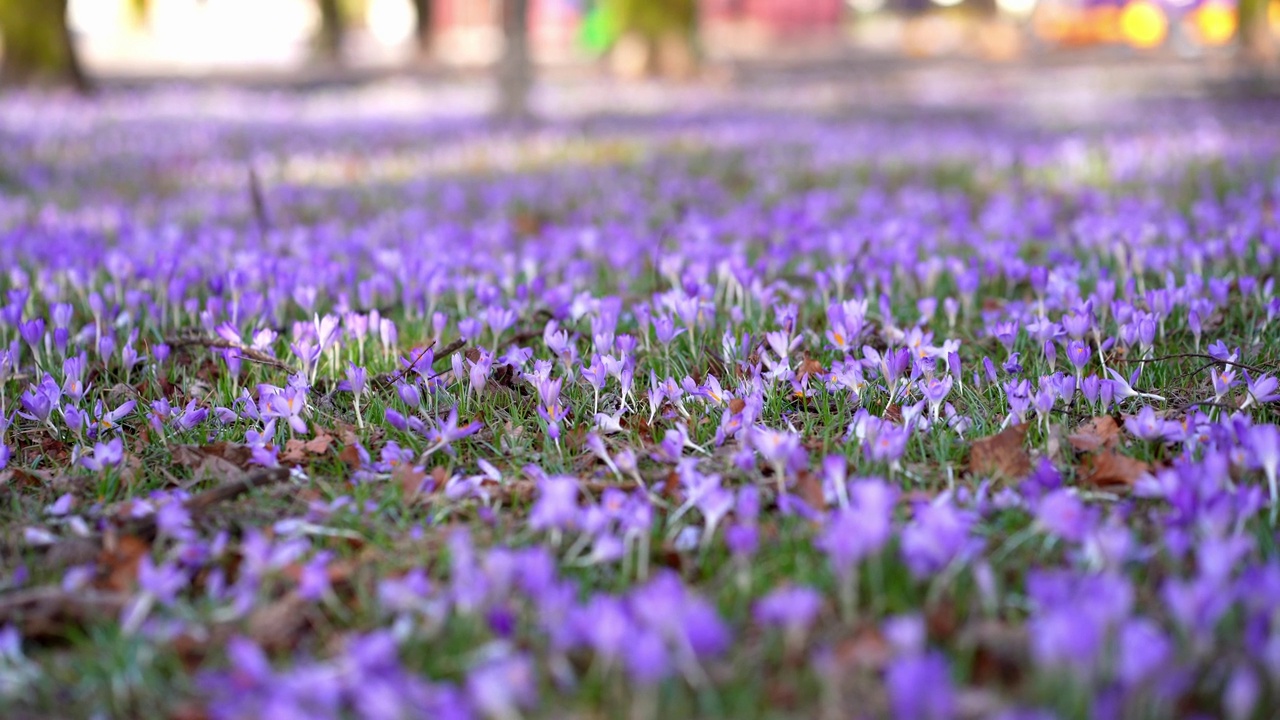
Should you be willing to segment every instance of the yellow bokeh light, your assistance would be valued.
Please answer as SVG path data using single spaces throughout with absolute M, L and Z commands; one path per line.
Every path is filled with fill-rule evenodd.
M 1237 25 L 1236 12 L 1234 7 L 1224 2 L 1213 1 L 1205 4 L 1196 11 L 1193 17 L 1193 22 L 1201 42 L 1207 45 L 1219 46 L 1230 43 L 1234 38 Z
M 1147 0 L 1135 0 L 1126 5 L 1120 15 L 1120 28 L 1122 36 L 1131 45 L 1138 48 L 1153 48 L 1162 44 L 1167 36 L 1168 28 L 1168 21 L 1165 14 L 1158 5 Z

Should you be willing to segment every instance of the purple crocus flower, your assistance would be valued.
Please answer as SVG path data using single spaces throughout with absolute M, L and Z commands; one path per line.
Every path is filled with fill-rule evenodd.
M 1067 344 L 1066 353 L 1068 361 L 1075 370 L 1078 378 L 1083 370 L 1088 364 L 1092 357 L 1092 350 L 1089 345 L 1079 340 L 1072 340 Z
M 1171 435 L 1178 435 L 1181 431 L 1181 425 L 1175 422 L 1166 421 L 1156 416 L 1154 408 L 1148 405 L 1143 407 L 1137 415 L 1125 418 L 1125 428 L 1132 434 L 1141 439 L 1149 441 L 1158 441 L 1167 439 Z
M 51 392 L 47 384 L 52 383 L 52 378 L 46 375 L 47 382 L 42 382 L 40 386 L 33 385 L 20 396 L 19 400 L 23 410 L 18 413 L 22 417 L 41 423 L 49 423 L 51 414 L 58 405 L 61 393 L 60 389 L 54 384 Z
M 34 352 L 39 353 L 45 333 L 45 321 L 41 318 L 36 318 L 19 324 L 19 333 L 23 340 L 32 348 Z
M 530 510 L 529 525 L 534 529 L 552 529 L 561 530 L 571 528 L 577 521 L 580 510 L 578 504 L 578 480 L 571 476 L 553 476 L 544 478 L 538 481 L 538 497 Z
M 109 430 L 117 428 L 121 420 L 133 411 L 136 406 L 136 401 L 130 400 L 122 404 L 114 410 L 104 412 L 103 403 L 99 401 L 95 404 L 94 413 L 96 421 L 96 425 L 99 430 Z
M 632 682 L 643 687 L 655 685 L 670 676 L 672 672 L 673 660 L 661 636 L 655 631 L 642 629 L 633 633 L 624 649 L 624 659 L 628 675 Z
M 895 423 L 889 422 L 883 422 L 878 424 L 873 432 L 869 432 L 863 448 L 867 458 L 873 462 L 884 462 L 894 466 L 905 453 L 910 436 L 910 430 Z
M 1081 542 L 1092 527 L 1094 518 L 1081 500 L 1070 489 L 1062 488 L 1046 494 L 1038 503 L 1035 514 L 1037 522 L 1049 532 L 1070 542 Z
M 442 449 L 451 457 L 455 455 L 451 445 L 458 440 L 471 436 L 478 432 L 482 427 L 479 422 L 472 422 L 459 428 L 458 409 L 455 404 L 447 417 L 425 432 L 425 436 L 432 446 L 424 453 L 424 457 Z
M 1166 667 L 1173 652 L 1173 644 L 1157 624 L 1147 618 L 1135 618 L 1124 623 L 1117 636 L 1118 650 L 1115 672 L 1119 680 L 1131 686 L 1140 683 Z
M 956 507 L 949 496 L 945 494 L 927 504 L 917 507 L 915 517 L 902 531 L 902 555 L 908 567 L 916 577 L 924 577 L 938 572 L 955 559 L 967 555 L 976 544 L 969 534 L 972 519 L 971 514 Z
M 869 479 L 856 482 L 850 487 L 850 506 L 833 513 L 816 541 L 816 545 L 827 553 L 837 574 L 845 576 L 852 572 L 854 565 L 864 558 L 880 550 L 889 539 L 892 531 L 892 515 L 897 502 L 898 491 L 880 479 Z
M 138 583 L 140 588 L 154 597 L 163 605 L 171 605 L 175 600 L 178 592 L 187 586 L 188 579 L 185 573 L 175 564 L 166 562 L 155 566 L 148 555 L 143 555 L 138 567 Z
M 784 631 L 788 645 L 794 652 L 803 643 L 803 639 L 822 608 L 822 596 L 815 590 L 805 587 L 781 587 L 772 591 L 755 603 L 753 613 L 756 620 L 760 625 L 779 627 Z
M 940 652 L 929 652 L 921 655 L 908 655 L 894 660 L 886 670 L 885 682 L 894 716 L 897 720 L 948 720 L 955 715 L 955 700 L 948 662 Z
M 1264 374 L 1255 379 L 1251 377 L 1249 373 L 1245 370 L 1246 385 L 1249 395 L 1242 407 L 1246 407 L 1253 402 L 1260 403 L 1268 403 L 1280 400 L 1280 392 L 1277 392 L 1277 388 L 1280 384 L 1280 380 L 1268 374 Z
M 308 600 L 315 600 L 320 598 L 330 591 L 329 564 L 333 558 L 333 553 L 325 550 L 317 553 L 302 567 L 297 590 L 299 597 Z
M 1257 466 L 1262 469 L 1268 484 L 1273 513 L 1280 508 L 1280 497 L 1278 497 L 1277 476 L 1280 469 L 1280 428 L 1274 425 L 1255 425 L 1250 428 L 1246 437 L 1246 443 L 1251 450 Z
M 486 717 L 495 720 L 510 720 L 521 717 L 521 710 L 531 709 L 537 703 L 537 677 L 532 660 L 524 655 L 512 654 L 485 662 L 469 672 L 466 683 L 467 694 L 473 705 Z
M 194 429 L 207 419 L 209 412 L 207 408 L 197 407 L 197 400 L 191 400 L 185 407 L 181 414 L 173 418 L 173 424 L 181 431 L 189 431 Z
M 936 421 L 939 415 L 939 409 L 953 387 L 953 379 L 951 375 L 947 375 L 941 378 L 935 377 L 922 383 L 921 391 L 930 407 L 932 418 Z
M 402 382 L 398 382 L 396 385 L 397 394 L 402 402 L 403 402 L 410 408 L 416 410 L 421 406 L 421 395 L 418 386 L 414 384 Z
M 81 465 L 95 472 L 103 472 L 106 468 L 118 465 L 123 461 L 123 441 L 117 437 L 105 443 L 100 442 L 95 444 L 92 455 L 81 457 Z
M 306 390 L 299 387 L 287 387 L 282 390 L 268 396 L 266 403 L 266 409 L 263 413 L 264 417 L 283 419 L 289 424 L 293 431 L 299 434 L 306 434 L 308 430 L 307 426 L 301 415 L 306 407 Z

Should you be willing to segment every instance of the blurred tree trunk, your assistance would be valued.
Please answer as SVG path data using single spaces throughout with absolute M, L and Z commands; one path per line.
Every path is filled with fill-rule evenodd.
M 346 33 L 346 24 L 340 0 L 318 0 L 320 19 L 318 46 L 320 54 L 325 59 L 336 62 L 341 61 Z
M 415 39 L 418 53 L 420 57 L 427 57 L 432 49 L 434 29 L 433 0 L 412 0 L 415 12 Z
M 504 46 L 498 69 L 499 98 L 497 111 L 502 118 L 517 120 L 527 118 L 530 114 L 528 100 L 533 79 L 533 72 L 530 49 L 529 0 L 502 0 L 502 23 Z
M 67 0 L 0 0 L 0 40 L 3 44 L 3 60 L 0 66 L 0 82 L 21 84 L 46 82 L 71 85 L 82 91 L 91 90 L 91 85 L 82 67 L 67 24 Z
M 1238 0 L 1238 37 L 1242 56 L 1249 65 L 1260 67 L 1275 59 L 1275 50 L 1270 35 L 1268 11 L 1268 0 Z

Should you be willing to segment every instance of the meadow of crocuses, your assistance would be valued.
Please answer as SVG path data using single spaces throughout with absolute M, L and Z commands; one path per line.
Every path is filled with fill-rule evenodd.
M 1280 550 L 1277 533 L 1280 189 L 1280 105 L 1171 102 L 1077 126 L 1005 115 L 866 115 L 727 111 L 553 122 L 522 131 L 464 119 L 347 116 L 341 102 L 262 94 L 217 98 L 146 93 L 94 103 L 27 96 L 0 101 L 0 717 L 13 718 L 744 718 L 1265 718 L 1280 705 Z

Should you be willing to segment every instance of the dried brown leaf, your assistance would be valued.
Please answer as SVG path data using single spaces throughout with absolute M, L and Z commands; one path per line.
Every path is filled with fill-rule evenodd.
M 1001 477 L 1012 480 L 1023 478 L 1031 472 L 1031 460 L 1024 446 L 1028 426 L 1024 423 L 1012 426 L 997 434 L 974 441 L 971 447 L 969 461 L 969 471 L 975 475 L 982 476 Z
M 171 450 L 173 460 L 176 464 L 186 467 L 199 467 L 206 459 L 211 457 L 220 459 L 242 470 L 247 470 L 251 469 L 252 448 L 246 445 L 223 442 L 219 442 L 200 446 L 186 445 L 175 446 Z
M 210 455 L 205 457 L 193 472 L 193 477 L 198 480 L 232 481 L 242 476 L 244 472 L 240 467 L 220 457 Z
M 304 448 L 304 441 L 294 438 L 290 438 L 286 443 L 285 448 L 278 454 L 278 459 L 281 463 L 290 464 L 295 464 L 302 463 L 306 456 Z
M 1085 477 L 1081 484 L 1097 487 L 1131 486 L 1142 476 L 1150 472 L 1149 463 L 1110 450 L 1106 450 L 1090 456 L 1081 468 L 1081 475 Z
M 810 357 L 806 354 L 805 358 L 800 363 L 796 374 L 799 379 L 803 379 L 810 375 L 821 375 L 826 373 L 826 369 L 821 362 Z
M 252 612 L 247 619 L 247 635 L 269 652 L 291 651 L 296 647 L 309 623 L 305 610 L 308 603 L 295 593 L 291 592 L 279 599 Z
M 354 470 L 359 469 L 362 465 L 362 460 L 357 447 L 353 444 L 348 444 L 339 454 L 339 460 L 350 469 Z
M 332 436 L 324 433 L 319 433 L 313 438 L 305 443 L 303 447 L 309 453 L 316 455 L 322 455 L 327 453 L 334 440 Z
M 0 475 L 0 486 L 11 484 L 19 488 L 37 488 L 54 485 L 56 478 L 51 472 L 18 467 L 20 468 L 11 468 Z
M 106 544 L 99 556 L 98 561 L 101 573 L 97 585 L 101 589 L 119 592 L 130 590 L 136 585 L 139 565 L 142 558 L 150 553 L 150 545 L 143 539 L 130 535 L 126 535 Z
M 403 499 L 407 502 L 415 501 L 422 492 L 425 481 L 428 477 L 422 472 L 414 469 L 410 464 L 399 464 L 394 469 L 391 475 L 391 482 L 400 487 Z
M 1074 449 L 1081 452 L 1090 452 L 1103 448 L 1113 449 L 1118 444 L 1121 433 L 1121 429 L 1115 418 L 1109 415 L 1105 415 L 1093 418 L 1077 427 L 1068 439 Z
M 841 667 L 851 670 L 879 670 L 886 666 L 893 656 L 893 650 L 879 629 L 869 624 L 865 624 L 851 636 L 839 642 L 835 650 L 837 660 Z
M 327 454 L 334 440 L 332 436 L 325 433 L 319 433 L 315 437 L 305 441 L 300 439 L 294 438 L 287 441 L 284 450 L 280 453 L 279 460 L 284 463 L 293 464 L 303 463 L 310 459 Z
M 797 481 L 797 493 L 810 508 L 821 511 L 826 509 L 826 501 L 821 480 L 812 472 L 805 470 L 800 472 Z

